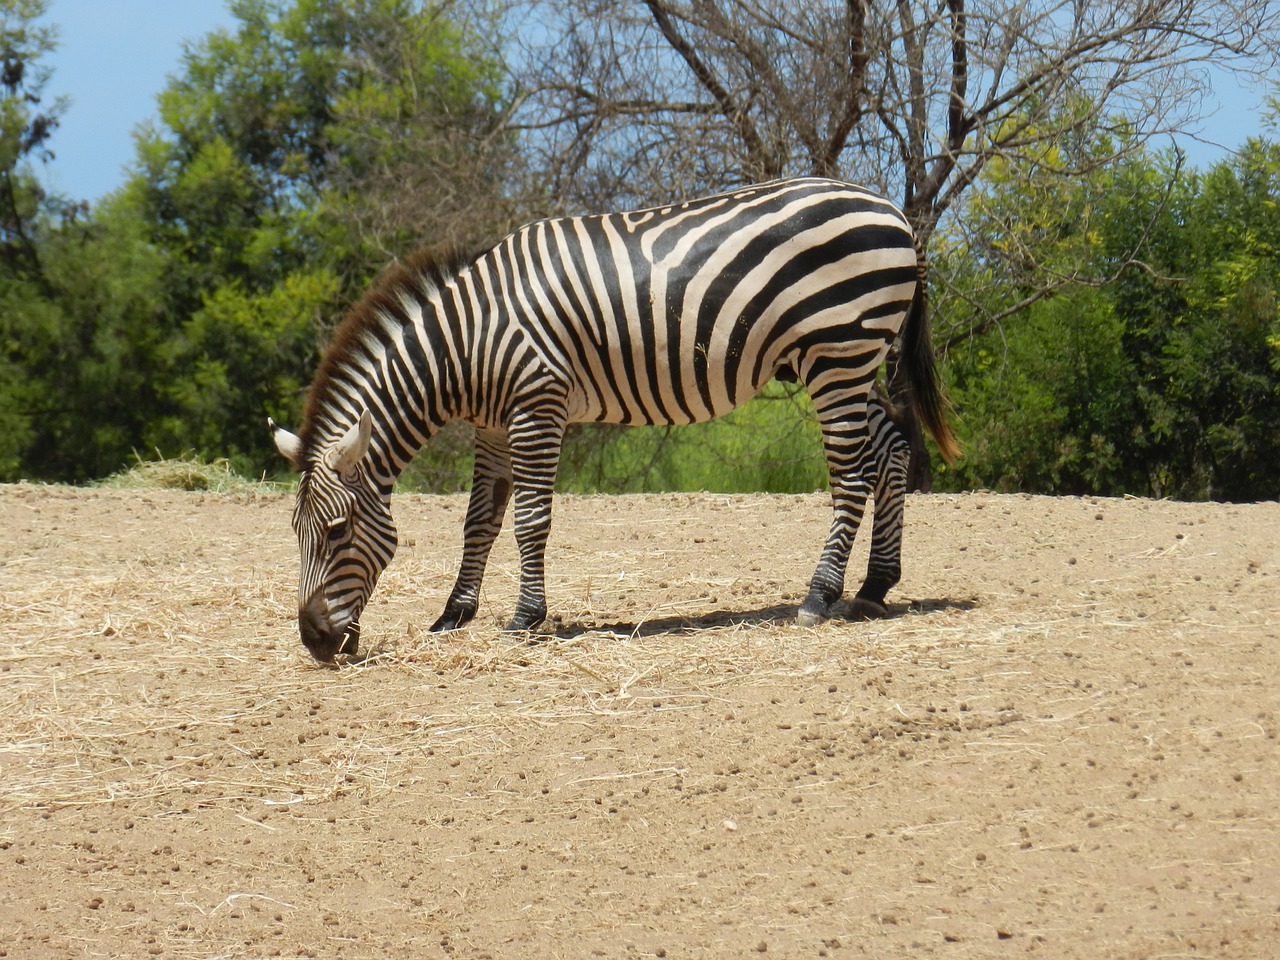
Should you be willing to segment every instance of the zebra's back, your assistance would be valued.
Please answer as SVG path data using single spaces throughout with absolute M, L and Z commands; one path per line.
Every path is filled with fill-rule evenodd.
M 902 321 L 917 286 L 917 255 L 911 230 L 892 203 L 860 187 L 829 180 L 805 179 L 770 183 L 683 204 L 623 213 L 539 221 L 516 232 L 489 255 L 508 269 L 510 320 L 522 326 L 544 362 L 566 381 L 570 419 L 634 424 L 698 422 L 720 416 L 754 396 L 781 366 L 797 369 L 830 357 L 874 372 Z

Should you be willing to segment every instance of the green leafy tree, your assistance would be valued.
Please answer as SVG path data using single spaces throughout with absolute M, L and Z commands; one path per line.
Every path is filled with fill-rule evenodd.
M 427 7 L 406 0 L 233 0 L 234 26 L 187 48 L 180 70 L 160 97 L 158 120 L 138 132 L 136 168 L 125 186 L 92 209 L 44 194 L 36 177 L 62 104 L 44 105 L 41 92 L 49 73 L 39 62 L 53 47 L 54 31 L 39 25 L 47 0 L 12 0 L 0 5 L 0 476 L 80 481 L 114 472 L 135 452 L 229 457 L 246 473 L 279 468 L 263 418 L 295 419 L 326 330 L 392 257 L 426 239 L 472 240 L 497 233 L 512 215 L 496 198 L 512 152 L 503 125 L 492 22 L 461 23 L 462 4 Z
M 41 21 L 48 9 L 47 0 L 10 0 L 0 6 L 0 479 L 29 475 L 80 477 L 71 448 L 92 449 L 93 443 L 80 428 L 78 404 L 85 379 L 101 381 L 113 389 L 109 348 L 86 315 L 77 312 L 74 302 L 84 290 L 82 273 L 67 266 L 67 238 L 84 235 L 84 207 L 47 192 L 40 183 L 40 168 L 54 157 L 48 144 L 65 106 L 61 99 L 48 103 L 43 92 L 51 72 L 41 61 L 56 48 L 56 30 Z
M 51 71 L 39 61 L 56 48 L 56 30 L 38 22 L 46 12 L 49 0 L 9 0 L 0 6 L 0 264 L 8 276 L 39 280 L 40 259 L 34 232 L 39 218 L 58 202 L 41 188 L 33 165 L 53 158 L 47 142 L 57 127 L 66 103 L 60 100 L 46 106 L 43 92 Z
M 404 0 L 236 0 L 236 29 L 213 34 L 186 52 L 182 70 L 161 96 L 159 123 L 139 136 L 139 169 L 130 188 L 157 245 L 172 257 L 166 312 L 176 327 L 166 346 L 168 412 L 151 423 L 147 442 L 169 452 L 190 447 L 205 455 L 238 457 L 257 470 L 276 464 L 260 422 L 265 412 L 285 421 L 294 419 L 324 331 L 393 256 L 424 240 L 474 240 L 504 225 L 510 214 L 494 200 L 509 151 L 501 130 L 496 64 L 478 33 L 460 28 L 439 8 L 427 9 Z
M 1280 463 L 1280 315 L 1277 310 L 1280 275 L 1280 147 L 1252 140 L 1236 156 L 1201 173 L 1185 174 L 1178 156 L 1139 154 L 1096 175 L 1056 187 L 1048 198 L 1036 176 L 993 177 L 975 200 L 969 233 L 947 235 L 939 247 L 952 263 L 953 286 L 939 299 L 952 320 L 949 364 L 962 417 L 968 459 L 943 480 L 950 487 L 976 486 L 1068 493 L 1136 494 L 1241 500 L 1275 497 L 1280 490 L 1274 478 Z M 1034 274 L 1016 269 L 1019 258 L 1035 262 Z M 1034 276 L 1058 278 L 1059 283 L 1035 283 Z M 1017 311 L 1017 324 L 1001 322 Z
M 47 286 L 44 292 L 29 291 L 19 310 L 28 321 L 22 372 L 28 391 L 23 403 L 31 421 L 16 475 L 82 482 L 117 470 L 132 449 L 136 449 L 158 404 L 157 370 L 162 369 L 162 293 L 166 275 L 166 258 L 149 243 L 138 221 L 116 210 L 104 209 L 91 221 L 68 221 L 45 225 L 39 243 Z
M 1230 500 L 1273 499 L 1280 495 L 1280 302 L 1280 145 L 1252 139 L 1233 157 L 1198 177 L 1173 241 L 1159 249 L 1170 258 L 1166 270 L 1184 279 L 1162 299 L 1169 308 L 1158 328 L 1143 313 L 1142 343 L 1147 349 L 1138 359 L 1142 392 L 1156 441 L 1148 468 L 1153 493 Z
M 44 142 L 56 124 L 56 111 L 38 111 L 45 76 L 37 61 L 55 47 L 52 30 L 36 28 L 35 22 L 44 12 L 46 4 L 37 0 L 0 7 L 0 478 L 14 476 L 32 436 L 31 385 L 25 371 L 25 361 L 32 348 L 30 333 L 48 320 L 41 312 L 25 309 L 27 303 L 39 295 L 43 278 L 34 236 L 34 220 L 41 214 L 44 198 L 31 168 L 45 150 Z

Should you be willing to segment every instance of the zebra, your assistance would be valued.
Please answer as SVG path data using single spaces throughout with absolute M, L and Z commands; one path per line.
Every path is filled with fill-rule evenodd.
M 518 602 L 506 630 L 527 632 L 545 621 L 544 553 L 551 522 L 552 494 L 564 432 L 568 423 L 681 424 L 711 420 L 747 402 L 777 373 L 803 382 L 822 428 L 834 517 L 796 621 L 809 626 L 826 619 L 843 592 L 847 559 L 870 495 L 877 497 L 868 576 L 854 602 L 855 612 L 883 615 L 885 594 L 899 579 L 906 445 L 886 402 L 872 394 L 878 371 L 899 330 L 912 407 L 948 461 L 958 454 L 928 335 L 924 259 L 905 217 L 890 201 L 861 186 L 823 178 L 799 178 L 752 185 L 700 199 L 633 211 L 535 221 L 478 254 L 421 250 L 389 269 L 339 323 L 314 375 L 297 435 L 268 420 L 278 450 L 300 473 L 292 523 L 300 545 L 299 628 L 304 644 L 321 663 L 358 650 L 360 617 L 397 544 L 389 503 L 394 482 L 413 456 L 444 423 L 458 418 L 475 426 L 474 465 L 459 574 L 432 632 L 456 629 L 475 617 L 486 561 L 512 498 L 520 572 Z

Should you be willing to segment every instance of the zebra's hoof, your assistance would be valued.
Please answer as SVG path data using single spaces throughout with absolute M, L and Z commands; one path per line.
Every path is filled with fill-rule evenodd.
M 797 614 L 795 622 L 797 626 L 808 628 L 816 626 L 826 621 L 828 617 L 822 614 L 802 608 Z
M 822 591 L 811 590 L 799 607 L 795 621 L 798 626 L 805 627 L 813 627 L 829 619 L 831 615 L 833 602 L 839 599 L 839 592 L 829 599 Z
M 448 632 L 460 628 L 472 620 L 476 612 L 474 608 L 454 608 L 446 607 L 442 614 L 429 628 L 429 632 L 434 633 Z
M 884 605 L 863 597 L 855 597 L 845 614 L 845 619 L 855 621 L 865 621 L 883 619 L 888 616 L 888 610 Z

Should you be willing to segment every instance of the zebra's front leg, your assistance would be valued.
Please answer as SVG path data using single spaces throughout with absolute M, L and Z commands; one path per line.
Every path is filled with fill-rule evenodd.
M 500 531 L 512 488 L 512 473 L 508 439 L 504 430 L 477 430 L 475 437 L 475 459 L 471 492 L 464 527 L 463 555 L 457 579 L 442 614 L 430 628 L 432 632 L 452 630 L 464 625 L 474 618 L 478 607 L 479 592 L 491 547 Z
M 799 609 L 796 622 L 802 626 L 812 626 L 828 618 L 833 604 L 842 596 L 849 555 L 864 513 L 870 491 L 869 479 L 873 469 L 868 441 L 864 402 L 846 402 L 840 411 L 818 411 L 823 420 L 823 435 L 828 465 L 833 507 L 832 525 L 806 596 Z
M 545 551 L 550 530 L 553 492 L 565 426 L 563 409 L 551 408 L 517 417 L 510 428 L 510 438 L 515 501 L 515 533 L 520 556 L 520 577 L 519 596 L 515 613 L 505 628 L 508 632 L 529 631 L 543 623 L 547 615 L 545 595 Z
M 849 619 L 879 619 L 888 615 L 884 601 L 888 592 L 901 579 L 901 559 L 907 474 L 910 454 L 908 443 L 893 421 L 887 407 L 873 399 L 869 412 L 870 439 L 876 466 L 872 538 L 867 574 L 847 613 Z

